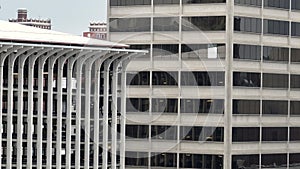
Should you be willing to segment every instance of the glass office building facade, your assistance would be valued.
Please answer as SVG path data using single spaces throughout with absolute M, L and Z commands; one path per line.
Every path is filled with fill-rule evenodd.
M 208 168 L 217 169 L 264 168 L 300 168 L 300 144 L 299 140 L 300 126 L 300 94 L 299 90 L 300 86 L 300 1 L 296 0 L 108 0 L 109 40 L 130 44 L 133 49 L 148 49 L 150 53 L 129 63 L 126 72 L 126 129 L 125 158 L 123 166 L 127 168 Z

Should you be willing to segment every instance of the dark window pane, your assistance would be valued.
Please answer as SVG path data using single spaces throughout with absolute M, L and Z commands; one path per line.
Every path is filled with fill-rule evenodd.
M 226 21 L 226 17 L 224 16 L 214 16 L 204 17 L 197 16 L 193 17 L 183 17 L 182 20 L 182 30 L 185 31 L 220 31 L 225 30 Z
M 225 44 L 185 44 L 181 46 L 182 59 L 218 59 L 216 58 L 224 59 L 226 55 L 226 48 Z
M 262 129 L 262 141 L 287 141 L 288 139 L 288 128 L 286 127 L 265 127 L 263 128 Z
M 276 34 L 285 35 L 289 35 L 289 22 L 287 21 L 270 20 L 265 19 L 267 20 L 264 20 L 264 34 Z
M 259 73 L 242 72 L 234 72 L 233 75 L 233 85 L 236 86 L 253 87 L 260 87 L 261 85 L 261 77 L 260 79 L 261 74 Z
M 218 169 L 222 169 L 223 163 L 223 156 L 219 155 L 197 154 L 180 154 L 179 161 L 180 159 L 179 165 L 180 163 L 180 168 L 193 168 Z
M 177 154 L 171 153 L 152 153 L 151 156 L 151 166 L 156 167 L 176 167 L 177 165 Z
M 141 5 L 151 5 L 151 0 L 110 0 L 110 6 L 126 6 Z
M 289 9 L 290 5 L 290 1 L 288 0 L 264 0 L 264 7 L 277 8 Z
M 265 46 L 263 49 L 263 57 L 264 61 L 283 61 L 288 62 L 289 60 L 289 49 L 287 48 L 273 47 Z
M 293 115 L 300 115 L 300 101 L 291 101 L 290 104 L 290 114 Z
M 290 84 L 291 82 L 290 87 L 293 88 L 300 88 L 300 75 L 291 75 L 290 80 Z
M 234 58 L 239 59 L 243 59 L 256 60 L 260 60 L 261 58 L 261 46 L 253 45 L 246 45 L 238 44 L 234 44 Z
M 149 110 L 149 99 L 147 98 L 128 98 L 126 101 L 126 111 L 129 112 L 148 112 Z
M 182 72 L 181 75 L 181 85 L 188 86 L 224 86 L 225 74 L 224 72 Z
M 292 0 L 291 4 L 292 3 L 291 7 L 293 11 L 293 9 L 296 10 L 300 10 L 300 1 L 298 0 Z
M 291 49 L 291 62 L 300 62 L 300 49 Z
M 300 154 L 298 153 L 294 153 L 296 154 L 289 154 L 289 159 L 290 169 L 297 168 L 299 168 L 300 160 Z
M 300 127 L 291 127 L 290 130 L 290 141 L 300 141 Z
M 289 76 L 285 74 L 274 74 L 264 73 L 263 76 L 263 87 L 272 88 L 288 88 L 288 82 Z
M 235 4 L 247 6 L 254 6 L 261 7 L 262 5 L 262 0 L 235 0 Z
M 209 127 L 191 126 L 182 126 L 180 129 L 180 139 L 184 140 L 195 141 L 210 141 L 223 142 L 224 140 L 224 128 L 220 127 Z
M 287 162 L 287 154 L 262 154 L 261 159 L 262 157 L 262 161 L 261 162 L 263 166 L 261 167 L 264 168 L 274 168 L 274 166 L 275 166 L 279 168 L 286 168 Z
M 224 100 L 220 99 L 181 99 L 181 113 L 206 113 L 223 114 L 224 112 Z
M 261 33 L 261 19 L 257 18 L 241 17 L 235 17 L 234 20 L 234 29 L 235 31 L 248 32 L 257 33 Z
M 260 114 L 260 101 L 258 100 L 233 100 L 233 114 Z
M 288 113 L 288 101 L 284 101 L 268 100 L 263 100 L 262 105 L 263 110 L 262 114 L 271 114 L 275 115 L 278 114 L 283 115 L 287 115 Z
M 153 85 L 173 85 L 171 86 L 176 85 L 174 86 L 178 85 L 178 72 L 153 72 L 152 75 L 153 73 L 152 81 Z
M 182 3 L 185 4 L 194 4 L 209 3 L 226 3 L 226 0 L 182 0 Z
M 138 138 L 148 138 L 149 136 L 149 126 L 147 125 L 126 125 L 126 133 L 127 139 Z
M 154 0 L 153 2 L 155 5 L 160 4 L 179 4 L 180 0 Z
M 178 113 L 178 100 L 176 99 L 156 98 L 158 99 L 154 98 L 156 99 L 152 99 L 152 112 L 157 113 Z
M 110 32 L 149 32 L 150 30 L 151 21 L 150 18 L 122 18 L 114 19 L 116 18 L 111 18 L 110 21 Z
M 129 85 L 150 85 L 150 72 L 128 72 L 127 75 L 126 80 L 126 84 Z
M 154 44 L 153 47 L 153 55 L 155 58 L 159 58 L 164 59 L 164 58 L 171 59 L 178 59 L 179 47 L 179 45 L 177 44 Z
M 254 168 L 252 169 L 258 168 L 259 164 L 259 155 L 233 155 L 232 158 L 232 169 L 241 169 L 246 168 L 244 169 L 248 168 L 250 169 Z
M 146 152 L 126 152 L 125 161 L 125 165 L 134 166 L 148 166 L 148 153 Z
M 179 18 L 175 17 L 162 17 L 160 18 L 154 18 L 153 29 L 155 31 L 179 31 Z
M 152 139 L 157 139 L 172 140 L 176 140 L 177 138 L 177 126 L 151 126 L 151 135 Z
M 292 28 L 292 29 L 291 32 L 292 30 L 291 35 L 294 36 L 300 36 L 300 23 L 298 23 L 292 22 L 292 26 L 291 24 Z
M 248 142 L 259 141 L 260 133 L 260 128 L 258 127 L 234 127 L 232 130 L 232 141 L 235 142 Z

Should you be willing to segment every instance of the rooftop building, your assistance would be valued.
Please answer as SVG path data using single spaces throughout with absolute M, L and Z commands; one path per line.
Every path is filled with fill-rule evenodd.
M 84 32 L 83 35 L 84 37 L 95 38 L 93 39 L 107 40 L 107 25 L 106 23 L 96 22 L 90 22 L 89 30 L 88 32 Z

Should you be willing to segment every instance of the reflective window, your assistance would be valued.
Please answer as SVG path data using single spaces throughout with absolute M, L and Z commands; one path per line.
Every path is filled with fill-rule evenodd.
M 151 22 L 150 18 L 121 18 L 115 19 L 117 18 L 111 18 L 110 21 L 110 32 L 150 32 Z
M 295 153 L 295 154 L 290 153 L 289 156 L 289 161 L 290 169 L 296 168 L 294 169 L 299 168 L 300 160 L 300 154 L 299 153 Z
M 262 160 L 261 162 L 262 166 L 260 167 L 265 168 L 274 168 L 274 166 L 278 168 L 286 168 L 287 162 L 287 155 L 285 154 L 262 154 L 261 156 Z
M 290 141 L 300 141 L 300 133 L 299 135 L 300 131 L 300 127 L 290 127 Z
M 288 113 L 288 101 L 284 101 L 270 100 L 263 100 L 262 103 L 262 110 L 263 110 L 262 114 L 271 114 L 275 115 L 278 114 L 283 115 L 287 115 Z
M 286 127 L 263 127 L 262 130 L 262 141 L 287 141 L 288 139 L 288 128 Z
M 179 45 L 177 44 L 154 44 L 153 47 L 153 55 L 155 58 L 168 59 L 178 59 L 179 47 Z
M 236 86 L 253 87 L 260 87 L 261 85 L 261 74 L 259 73 L 242 72 L 234 72 L 233 75 L 233 85 Z
M 224 128 L 220 127 L 209 127 L 191 126 L 181 126 L 180 129 L 180 139 L 184 140 L 193 141 L 208 141 L 223 142 L 224 140 Z
M 143 72 L 129 72 L 127 73 L 126 82 L 127 85 L 150 85 L 150 72 L 145 72 L 141 71 Z
M 289 60 L 289 49 L 287 48 L 276 47 L 264 46 L 263 51 L 263 57 L 264 61 L 283 61 L 288 62 Z
M 276 34 L 285 35 L 289 35 L 289 22 L 287 21 L 271 20 L 264 20 L 264 34 Z
M 263 87 L 272 88 L 288 88 L 288 84 L 289 76 L 285 74 L 274 74 L 264 73 L 263 76 Z
M 300 101 L 290 101 L 290 114 L 293 115 L 300 115 Z
M 226 0 L 182 0 L 182 3 L 185 4 L 194 4 L 209 3 L 226 3 Z
M 176 99 L 157 98 L 153 98 L 155 99 L 152 99 L 152 112 L 157 113 L 178 113 L 178 100 Z
M 128 98 L 126 101 L 126 111 L 129 112 L 148 112 L 149 110 L 149 99 L 147 98 Z
M 159 18 L 154 18 L 153 25 L 153 31 L 179 31 L 179 18 L 177 17 L 161 17 Z
M 142 56 L 138 56 L 138 58 L 145 58 L 150 59 L 150 45 L 148 44 L 130 44 L 130 49 L 145 50 L 149 52 L 147 53 L 146 54 Z
M 235 142 L 248 142 L 259 141 L 260 139 L 260 128 L 258 127 L 233 127 L 232 130 L 232 141 Z
M 182 72 L 181 75 L 181 85 L 186 86 L 224 86 L 225 78 L 225 73 L 223 72 Z
M 288 0 L 264 0 L 264 7 L 278 8 L 289 9 L 290 7 L 290 1 Z
M 235 4 L 243 5 L 248 6 L 256 6 L 261 7 L 262 5 L 262 0 L 235 0 Z
M 146 152 L 126 152 L 125 161 L 125 165 L 134 166 L 148 166 L 148 153 Z
M 181 168 L 194 168 L 217 169 L 222 169 L 223 163 L 223 156 L 219 155 L 197 154 L 180 154 L 179 161 L 180 159 L 179 166 Z
M 235 31 L 248 32 L 257 33 L 261 33 L 262 29 L 262 26 L 261 19 L 257 18 L 243 17 L 236 17 L 238 16 L 234 17 L 234 29 Z
M 151 5 L 151 0 L 110 0 L 110 6 L 124 6 L 139 5 Z
M 153 0 L 154 5 L 161 4 L 179 4 L 180 0 Z
M 300 62 L 300 49 L 291 49 L 291 62 Z
M 300 88 L 300 75 L 291 75 L 290 80 L 290 88 Z
M 215 58 L 225 59 L 226 53 L 226 48 L 225 44 L 185 44 L 181 46 L 182 59 L 189 59 L 187 60 L 194 59 L 217 59 Z
M 206 113 L 223 114 L 224 112 L 224 100 L 220 99 L 181 99 L 181 113 Z
M 291 27 L 292 25 L 291 32 L 291 36 L 300 36 L 300 23 L 298 23 L 292 22 Z
M 256 60 L 260 60 L 261 58 L 261 46 L 255 45 L 248 45 L 238 44 L 234 44 L 234 58 L 239 59 L 243 59 Z
M 157 72 L 159 71 L 151 73 L 153 74 L 152 81 L 153 85 L 176 85 L 174 86 L 178 85 L 178 72 Z
M 151 135 L 152 139 L 156 139 L 171 140 L 177 140 L 177 126 L 151 126 Z
M 138 138 L 148 138 L 149 136 L 149 126 L 147 125 L 126 125 L 126 133 L 127 139 Z
M 258 154 L 256 155 L 233 155 L 232 158 L 232 169 L 244 169 L 249 168 L 254 169 L 259 168 L 259 156 Z
M 258 100 L 233 100 L 233 114 L 260 114 L 260 101 Z
M 292 9 L 296 10 L 300 10 L 300 1 L 298 0 L 293 0 L 291 1 L 292 5 L 291 3 L 291 9 L 294 10 Z
M 177 165 L 177 154 L 173 153 L 152 153 L 151 156 L 151 166 L 160 167 L 176 167 Z
M 225 30 L 226 26 L 226 17 L 224 16 L 212 16 L 204 17 L 197 16 L 193 17 L 183 17 L 182 20 L 182 30 L 185 31 L 221 31 Z

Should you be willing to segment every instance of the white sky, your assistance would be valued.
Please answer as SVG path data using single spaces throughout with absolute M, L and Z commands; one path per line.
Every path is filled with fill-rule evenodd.
M 16 18 L 18 8 L 27 8 L 29 18 L 39 18 L 46 19 L 48 18 L 52 20 L 52 29 L 58 31 L 80 35 L 83 33 L 81 32 L 88 30 L 89 22 L 92 21 L 99 21 L 103 22 L 106 21 L 106 0 L 0 0 L 1 9 L 0 10 L 0 20 L 7 20 L 11 18 Z

